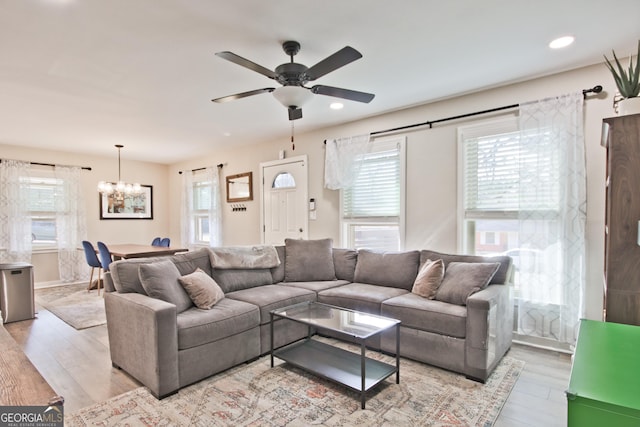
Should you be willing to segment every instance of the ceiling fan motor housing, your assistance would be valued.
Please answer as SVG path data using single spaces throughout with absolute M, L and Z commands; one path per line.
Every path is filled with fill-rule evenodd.
M 309 69 L 305 65 L 291 62 L 283 64 L 276 67 L 275 72 L 278 74 L 277 81 L 284 86 L 302 86 L 309 81 L 306 77 L 305 73 Z

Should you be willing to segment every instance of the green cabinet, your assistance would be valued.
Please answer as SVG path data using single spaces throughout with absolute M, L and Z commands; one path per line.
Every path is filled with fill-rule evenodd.
M 588 320 L 581 320 L 580 328 L 571 373 L 569 386 L 566 392 L 568 405 L 568 427 L 598 426 L 635 427 L 640 426 L 640 326 Z

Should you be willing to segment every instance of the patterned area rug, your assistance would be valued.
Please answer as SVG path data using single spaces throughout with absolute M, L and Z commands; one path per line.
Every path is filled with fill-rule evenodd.
M 96 290 L 87 291 L 87 283 L 80 284 L 66 285 L 47 288 L 35 289 L 35 300 L 37 304 L 43 307 L 76 329 L 83 329 L 104 324 L 106 323 L 106 318 L 102 293 L 99 297 Z
M 65 416 L 66 426 L 337 426 L 492 426 L 524 366 L 524 362 L 505 356 L 485 385 L 466 379 L 465 376 L 401 358 L 401 370 L 400 385 L 395 385 L 395 376 L 390 377 L 367 395 L 366 410 L 360 410 L 359 394 L 341 386 L 306 373 L 276 359 L 276 368 L 270 368 L 270 358 L 265 356 L 250 364 L 241 365 L 181 390 L 176 394 L 159 401 L 143 387 Z M 391 363 L 396 359 L 368 351 L 368 356 Z M 356 350 L 346 344 L 339 344 L 344 348 Z

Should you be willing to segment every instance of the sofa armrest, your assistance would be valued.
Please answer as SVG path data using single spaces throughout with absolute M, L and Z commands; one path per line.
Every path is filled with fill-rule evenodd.
M 110 272 L 106 271 L 107 272 L 104 272 L 102 276 L 104 292 L 113 292 L 115 291 L 115 287 L 113 283 L 113 279 Z
M 467 323 L 465 353 L 465 369 L 468 376 L 484 381 L 501 358 L 511 346 L 513 330 L 513 307 L 512 286 L 508 284 L 494 284 L 470 296 L 467 300 Z
M 150 389 L 155 396 L 161 398 L 179 389 L 177 329 L 177 313 L 175 305 L 137 293 L 126 293 L 110 292 L 105 294 L 105 306 L 111 358 L 113 364 L 123 369 Z

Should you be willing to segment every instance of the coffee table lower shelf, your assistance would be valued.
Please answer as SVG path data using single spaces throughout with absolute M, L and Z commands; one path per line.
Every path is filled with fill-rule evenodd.
M 365 393 L 390 376 L 398 371 L 395 366 L 365 357 L 360 354 L 353 353 L 313 339 L 308 339 L 274 351 L 272 355 L 295 366 L 319 376 L 338 383 L 361 393 L 362 408 L 364 409 Z M 362 385 L 364 379 L 364 389 Z

